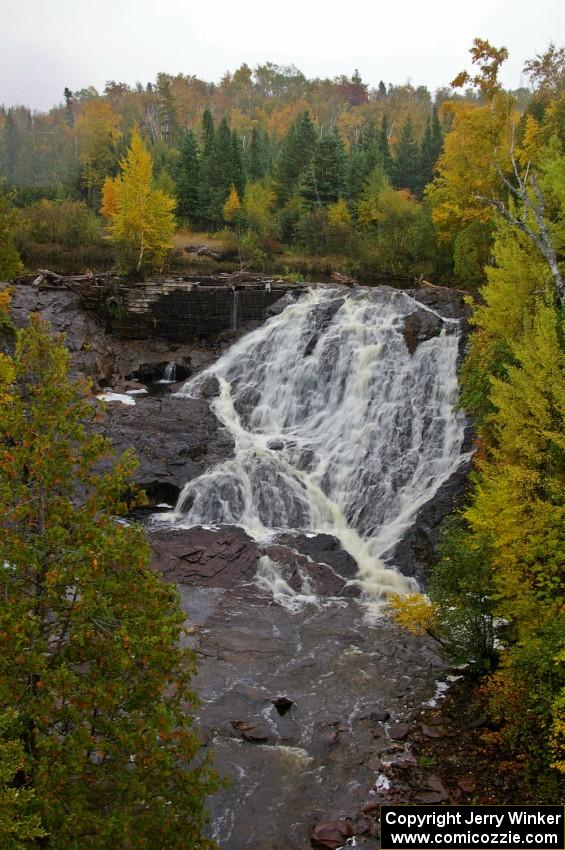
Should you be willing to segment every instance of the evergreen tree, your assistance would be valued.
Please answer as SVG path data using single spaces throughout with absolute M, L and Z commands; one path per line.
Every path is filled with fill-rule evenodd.
M 432 181 L 434 174 L 435 165 L 441 153 L 443 142 L 443 138 L 437 110 L 434 106 L 432 116 L 428 116 L 424 135 L 420 149 L 420 161 L 419 165 L 420 179 L 420 184 L 418 188 L 418 194 L 421 196 L 426 185 Z
M 0 714 L 13 704 L 18 711 L 10 732 L 22 742 L 25 758 L 17 781 L 36 796 L 24 812 L 39 815 L 48 836 L 40 846 L 61 850 L 122 848 L 188 850 L 212 848 L 214 843 L 202 836 L 204 798 L 214 785 L 207 760 L 196 759 L 201 748 L 188 713 L 196 700 L 189 686 L 195 656 L 179 644 L 185 620 L 174 591 L 147 568 L 149 553 L 141 527 L 116 523 L 115 516 L 124 512 L 122 499 L 132 468 L 132 455 L 124 455 L 110 472 L 97 475 L 93 466 L 111 450 L 106 439 L 88 434 L 84 423 L 94 415 L 86 385 L 69 381 L 69 354 L 62 345 L 52 343 L 46 323 L 33 316 L 29 328 L 19 333 L 14 364 L 14 378 L 0 399 L 0 495 L 3 507 L 0 523 L 0 644 Z
M 392 170 L 392 178 L 394 187 L 398 189 L 407 189 L 413 193 L 417 194 L 420 184 L 420 175 L 419 171 L 420 159 L 420 153 L 418 144 L 415 138 L 411 119 L 407 118 L 402 128 L 400 138 L 396 146 Z
M 382 164 L 386 174 L 391 177 L 392 171 L 392 158 L 390 150 L 389 138 L 388 121 L 387 116 L 383 115 L 378 137 L 378 144 L 382 160 Z
M 236 188 L 240 197 L 243 196 L 245 185 L 245 161 L 242 142 L 238 134 L 232 130 L 231 137 L 230 175 L 232 183 Z
M 185 218 L 193 225 L 200 219 L 200 166 L 198 146 L 193 131 L 187 130 L 183 135 L 179 152 L 179 156 L 175 171 L 176 192 L 177 200 L 177 210 L 180 217 Z
M 178 138 L 179 134 L 179 126 L 176 108 L 171 89 L 171 81 L 169 75 L 160 72 L 157 76 L 156 95 L 157 93 L 159 127 L 161 139 L 165 140 L 170 146 L 174 145 Z
M 259 180 L 266 176 L 269 166 L 268 141 L 265 133 L 260 131 L 255 125 L 252 130 L 251 138 L 249 147 L 248 164 L 248 168 L 249 178 L 253 181 Z
M 16 120 L 13 110 L 8 110 L 6 116 L 3 134 L 3 149 L 4 171 L 8 187 L 14 186 L 18 181 L 18 166 L 23 144 L 22 134 Z
M 211 154 L 214 141 L 215 129 L 213 117 L 210 109 L 206 108 L 202 116 L 201 137 L 202 135 L 202 154 L 204 161 L 208 160 Z
M 279 204 L 284 204 L 296 189 L 302 175 L 310 163 L 316 144 L 317 132 L 310 118 L 309 114 L 306 110 L 299 117 L 290 129 L 284 140 L 275 171 L 275 189 Z
M 227 119 L 224 117 L 214 133 L 210 154 L 203 160 L 202 179 L 203 198 L 203 212 L 210 227 L 220 227 L 223 221 L 223 206 L 229 194 L 232 185 L 241 186 L 242 182 L 242 169 L 239 157 L 239 146 L 233 139 Z M 240 171 L 236 176 L 239 160 Z
M 307 206 L 312 207 L 326 205 L 337 201 L 343 190 L 345 171 L 345 154 L 342 141 L 336 133 L 332 133 L 319 138 L 310 164 L 304 173 L 301 184 L 301 193 Z

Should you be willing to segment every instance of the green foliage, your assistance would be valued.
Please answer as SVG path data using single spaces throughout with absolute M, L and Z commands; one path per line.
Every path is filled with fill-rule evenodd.
M 14 236 L 17 219 L 15 213 L 8 205 L 7 201 L 0 195 L 0 280 L 9 280 L 15 278 L 22 269 L 20 258 L 14 244 Z
M 19 216 L 16 238 L 18 247 L 27 266 L 33 266 L 42 261 L 49 267 L 48 261 L 52 259 L 57 264 L 71 257 L 76 264 L 84 265 L 105 256 L 102 219 L 83 202 L 71 200 L 53 201 L 43 199 L 22 210 Z
M 198 145 L 194 133 L 187 131 L 183 134 L 175 172 L 177 205 L 177 214 L 194 226 L 200 219 L 200 166 Z
M 304 111 L 290 129 L 284 140 L 275 171 L 275 189 L 279 204 L 283 205 L 291 196 L 299 184 L 300 179 L 310 163 L 316 146 L 317 134 L 308 112 Z
M 412 123 L 409 117 L 402 127 L 400 138 L 396 147 L 392 167 L 392 181 L 395 188 L 408 190 L 415 195 L 420 188 L 421 179 L 420 174 L 420 149 L 415 137 Z
M 18 782 L 35 797 L 22 797 L 25 818 L 38 815 L 49 836 L 46 846 L 62 849 L 127 847 L 151 850 L 156 847 L 194 850 L 214 847 L 202 834 L 204 797 L 216 786 L 207 759 L 203 759 L 190 715 L 196 699 L 189 685 L 194 668 L 194 653 L 180 647 L 184 618 L 175 592 L 148 569 L 148 547 L 141 527 L 117 523 L 114 517 L 124 512 L 123 499 L 135 461 L 128 452 L 106 473 L 95 470 L 111 448 L 104 438 L 89 435 L 85 423 L 95 414 L 84 384 L 69 381 L 69 352 L 50 338 L 47 324 L 33 316 L 29 328 L 19 333 L 15 359 L 15 377 L 0 401 L 0 496 L 3 506 L 0 522 L 0 596 L 0 713 L 13 704 L 18 714 L 11 734 L 23 743 L 23 762 Z
M 454 274 L 458 282 L 466 288 L 472 289 L 477 287 L 485 282 L 485 271 L 490 255 L 492 244 L 492 228 L 490 223 L 473 222 L 460 230 L 455 239 L 453 250 L 453 266 Z
M 13 737 L 10 730 L 17 723 L 17 714 L 7 711 L 0 715 L 0 842 L 3 850 L 26 850 L 35 839 L 45 838 L 46 834 L 42 828 L 38 814 L 28 814 L 34 803 L 33 791 L 16 787 L 16 776 L 24 768 L 25 756 L 21 742 Z
M 436 606 L 439 632 L 457 660 L 470 663 L 476 672 L 484 672 L 492 668 L 495 659 L 494 600 L 494 583 L 491 559 L 490 544 L 486 536 L 474 536 L 461 518 L 453 518 L 444 525 L 440 547 L 440 560 L 434 567 L 428 588 L 429 597 Z
M 305 170 L 301 180 L 301 193 L 306 205 L 310 208 L 324 206 L 336 202 L 342 193 L 345 168 L 345 154 L 342 142 L 337 134 L 334 133 L 319 137 L 311 161 Z

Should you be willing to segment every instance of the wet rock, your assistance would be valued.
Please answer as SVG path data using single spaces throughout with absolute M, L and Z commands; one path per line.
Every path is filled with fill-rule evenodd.
M 285 444 L 283 440 L 271 440 L 267 445 L 268 448 L 274 451 L 279 451 L 283 449 Z
M 267 743 L 269 739 L 269 736 L 265 729 L 260 726 L 244 721 L 232 721 L 231 726 L 241 733 L 242 738 L 246 741 L 253 743 Z
M 408 735 L 411 727 L 407 724 L 397 724 L 391 727 L 388 732 L 390 738 L 394 741 L 399 741 L 405 739 Z
M 294 702 L 287 697 L 283 696 L 280 696 L 271 700 L 271 701 L 277 711 L 279 715 L 283 716 L 288 713 L 294 704 Z
M 134 481 L 152 493 L 158 490 L 159 485 L 177 488 L 177 492 L 189 481 L 201 474 L 208 467 L 233 455 L 233 442 L 218 422 L 205 401 L 199 399 L 143 396 L 137 399 L 135 406 L 117 405 L 107 405 L 103 419 L 96 424 L 96 430 L 111 440 L 118 454 L 133 446 L 139 459 L 139 465 L 134 474 Z
M 459 290 L 447 287 L 431 286 L 423 286 L 419 289 L 406 291 L 412 298 L 436 311 L 446 318 L 459 319 L 465 320 L 469 318 L 473 308 L 464 300 L 469 297 L 469 293 Z
M 390 719 L 390 713 L 387 711 L 372 711 L 369 716 L 369 721 L 372 723 L 380 723 L 385 722 Z
M 439 777 L 432 775 L 426 779 L 426 786 L 431 789 L 432 793 L 424 795 L 420 798 L 423 803 L 436 803 L 448 801 L 450 795 Z
M 201 386 L 200 390 L 201 396 L 205 399 L 209 399 L 214 398 L 218 396 L 220 392 L 220 387 L 218 379 L 214 376 L 211 376 L 205 380 Z
M 322 823 L 312 828 L 311 837 L 311 842 L 314 847 L 325 848 L 328 850 L 336 850 L 341 847 L 346 843 L 347 839 L 354 836 L 351 819 L 345 820 L 338 820 Z
M 444 324 L 441 318 L 433 313 L 423 310 L 419 310 L 405 317 L 402 332 L 409 352 L 413 354 L 420 343 L 430 339 L 439 335 Z
M 309 356 L 313 351 L 319 340 L 321 335 L 331 322 L 334 316 L 345 302 L 345 298 L 339 298 L 318 307 L 313 312 L 313 331 L 311 336 L 306 345 L 303 355 L 305 357 Z
M 266 315 L 268 317 L 279 316 L 287 307 L 295 303 L 300 293 L 289 291 L 267 308 Z
M 347 580 L 356 578 L 358 571 L 358 567 L 356 561 L 349 553 L 342 549 L 339 541 L 336 537 L 326 534 L 320 534 L 309 536 L 302 534 L 281 534 L 276 537 L 276 543 L 289 547 L 310 558 L 315 562 L 329 565 L 338 575 Z
M 322 597 L 349 596 L 359 595 L 359 590 L 355 587 L 346 587 L 347 580 L 327 564 L 317 562 L 287 546 L 280 545 L 276 543 L 264 547 L 262 551 L 280 566 L 282 576 L 287 583 L 295 592 Z
M 417 578 L 421 585 L 425 586 L 429 568 L 437 559 L 437 555 L 441 524 L 444 518 L 461 504 L 469 487 L 468 475 L 471 464 L 471 458 L 461 465 L 439 489 L 432 499 L 421 508 L 416 517 L 414 522 L 399 542 L 385 557 L 386 562 L 395 565 L 404 575 Z M 472 430 L 469 425 L 466 434 L 466 439 L 463 448 L 464 453 L 471 450 Z
M 255 575 L 259 552 L 256 545 L 243 530 L 237 527 L 227 527 L 217 530 L 194 527 L 196 528 L 175 530 L 170 528 L 152 533 L 149 539 L 152 551 L 151 567 L 162 573 L 167 580 L 183 586 L 217 587 L 230 589 L 252 580 Z

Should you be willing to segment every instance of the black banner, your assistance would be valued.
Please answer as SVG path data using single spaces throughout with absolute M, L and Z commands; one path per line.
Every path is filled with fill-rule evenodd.
M 559 806 L 427 806 L 381 806 L 381 850 L 405 850 L 409 848 L 426 848 L 430 850 L 478 850 L 482 850 L 536 848 L 540 850 L 564 850 L 564 808 Z

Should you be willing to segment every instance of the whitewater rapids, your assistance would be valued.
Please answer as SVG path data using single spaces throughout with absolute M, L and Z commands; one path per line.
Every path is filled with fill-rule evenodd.
M 235 440 L 235 455 L 185 485 L 173 512 L 160 518 L 181 527 L 239 525 L 257 540 L 266 540 L 283 531 L 333 534 L 359 564 L 358 582 L 366 599 L 378 601 L 392 592 L 409 592 L 415 585 L 384 560 L 414 521 L 419 510 L 467 458 L 463 451 L 465 418 L 457 408 L 458 386 L 456 369 L 459 340 L 458 320 L 442 319 L 440 334 L 419 344 L 411 355 L 402 332 L 406 317 L 416 311 L 431 310 L 403 292 L 385 288 L 349 291 L 321 288 L 311 291 L 231 347 L 216 363 L 184 384 L 179 395 L 196 397 L 212 376 L 218 379 L 220 391 L 211 408 Z

